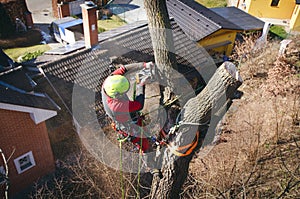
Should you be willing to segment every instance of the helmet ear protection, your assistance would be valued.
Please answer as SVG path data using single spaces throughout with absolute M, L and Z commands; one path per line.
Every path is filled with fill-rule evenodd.
M 125 93 L 129 90 L 130 86 L 129 80 L 125 77 L 121 75 L 114 75 L 107 77 L 107 79 L 105 81 L 103 86 L 106 93 L 109 97 L 114 98 L 115 98 Z

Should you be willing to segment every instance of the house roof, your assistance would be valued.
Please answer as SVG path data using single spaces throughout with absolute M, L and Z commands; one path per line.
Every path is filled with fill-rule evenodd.
M 52 101 L 50 97 L 45 94 L 37 93 L 32 93 L 20 92 L 20 90 L 16 90 L 12 88 L 8 87 L 4 85 L 0 85 L 0 91 L 1 95 L 0 99 L 0 103 L 23 106 L 35 108 L 50 110 L 54 110 L 55 111 L 59 110 L 59 107 Z
M 245 31 L 252 30 L 263 29 L 263 22 L 255 17 L 254 17 L 249 14 L 244 12 L 237 8 L 232 7 L 224 8 L 216 8 L 210 9 L 200 4 L 195 1 L 189 0 L 166 0 L 168 11 L 170 16 L 173 17 L 186 34 L 194 41 L 199 41 L 204 38 L 208 36 L 221 29 L 225 29 Z
M 8 56 L 4 53 L 1 47 L 0 48 L 0 73 L 4 71 L 8 68 L 10 68 L 14 66 L 14 61 Z
M 188 0 L 166 0 L 168 11 L 170 16 L 174 18 L 175 20 L 187 35 L 194 41 L 198 41 L 215 32 L 221 29 L 230 29 L 239 30 L 242 28 L 229 21 L 202 5 L 194 1 Z
M 0 74 L 0 103 L 36 108 L 50 110 L 55 110 L 56 112 L 60 108 L 52 101 L 50 97 L 45 94 L 41 93 L 34 92 L 33 88 L 34 84 L 33 80 L 30 77 L 22 66 L 18 66 L 5 71 Z
M 252 30 L 262 29 L 264 25 L 264 22 L 257 18 L 249 14 L 238 8 L 233 6 L 234 7 L 227 7 L 211 8 L 211 10 L 224 18 L 229 21 L 235 24 L 245 31 Z
M 115 62 L 125 64 L 131 63 L 153 61 L 154 59 L 152 43 L 147 23 L 145 22 L 137 22 L 134 24 L 129 24 L 113 30 L 99 34 L 100 41 L 99 48 L 90 50 L 89 48 L 70 55 L 59 60 L 41 65 L 40 66 L 44 71 L 48 77 L 59 77 L 57 78 L 52 78 L 52 82 L 54 85 L 62 95 L 64 91 L 61 84 L 62 79 L 65 83 L 70 82 L 93 91 L 97 94 L 101 90 L 101 86 L 104 80 L 110 73 L 111 58 L 115 57 Z M 186 67 L 194 69 L 189 72 L 194 75 L 197 67 L 200 71 L 211 67 L 214 63 L 206 51 L 188 38 L 173 19 L 171 20 L 175 49 L 177 57 L 177 60 L 182 69 Z M 99 107 L 98 116 L 101 117 L 105 116 L 104 110 Z M 206 82 L 215 71 L 211 71 L 211 74 L 207 73 L 204 78 Z M 51 55 L 43 55 L 47 57 Z M 71 99 L 64 99 L 67 101 Z M 205 83 L 202 78 L 203 84 Z M 188 76 L 189 74 L 184 74 Z

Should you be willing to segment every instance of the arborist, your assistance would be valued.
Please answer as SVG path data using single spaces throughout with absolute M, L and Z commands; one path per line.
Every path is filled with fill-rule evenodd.
M 114 122 L 113 127 L 117 132 L 137 146 L 140 149 L 144 152 L 151 150 L 151 145 L 147 137 L 143 133 L 144 129 L 143 128 L 143 118 L 139 116 L 139 111 L 143 110 L 145 98 L 145 85 L 150 82 L 151 76 L 149 75 L 145 75 L 139 79 L 139 82 L 134 84 L 134 96 L 132 100 L 128 98 L 128 92 L 130 88 L 130 82 L 124 74 L 134 72 L 140 70 L 145 70 L 149 71 L 154 69 L 155 64 L 152 62 L 140 62 L 142 63 L 137 63 L 125 65 L 122 65 L 108 76 L 103 83 L 101 92 L 102 96 L 102 102 L 105 110 L 107 114 Z

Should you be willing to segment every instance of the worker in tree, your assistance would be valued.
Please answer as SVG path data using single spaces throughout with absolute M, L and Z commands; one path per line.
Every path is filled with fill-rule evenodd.
M 114 122 L 114 129 L 120 134 L 128 139 L 140 149 L 144 152 L 151 150 L 151 146 L 147 138 L 143 133 L 143 119 L 139 116 L 138 112 L 143 109 L 145 96 L 144 94 L 145 88 L 145 84 L 149 83 L 151 76 L 146 76 L 142 77 L 135 87 L 135 98 L 131 101 L 127 95 L 127 93 L 130 87 L 130 83 L 128 79 L 123 75 L 128 72 L 132 72 L 144 69 L 146 70 L 150 70 L 154 68 L 154 64 L 151 62 L 146 63 L 142 62 L 143 63 L 138 63 L 126 65 L 122 65 L 117 69 L 109 76 L 107 77 L 102 86 L 101 95 L 102 93 L 102 102 L 105 110 L 107 114 Z

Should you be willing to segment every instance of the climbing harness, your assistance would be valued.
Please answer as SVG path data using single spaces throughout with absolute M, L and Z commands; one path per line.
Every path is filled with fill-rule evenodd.
M 147 145 L 151 145 L 151 142 L 155 147 L 162 146 L 166 146 L 177 156 L 186 156 L 192 153 L 193 150 L 195 149 L 199 142 L 200 132 L 196 132 L 194 140 L 189 144 L 181 147 L 175 146 L 172 142 L 173 138 L 177 135 L 175 135 L 181 125 L 185 124 L 198 125 L 208 125 L 206 124 L 183 123 L 178 121 L 181 113 L 180 112 L 176 119 L 176 123 L 167 133 L 163 129 L 160 131 L 158 136 L 147 135 L 141 125 L 144 121 L 144 117 L 152 112 L 157 110 L 162 109 L 171 105 L 178 100 L 182 96 L 176 96 L 175 98 L 169 101 L 162 106 L 156 109 L 146 113 L 142 114 L 140 113 L 132 119 L 137 121 L 134 126 L 139 126 L 140 130 L 145 137 L 146 138 L 142 138 L 134 134 L 134 129 L 128 128 L 121 128 L 118 124 L 113 122 L 112 125 L 113 129 L 117 132 L 119 136 L 118 140 L 121 142 L 129 141 L 133 143 L 139 150 L 145 151 L 148 147 Z M 136 85 L 140 83 L 145 79 L 150 77 L 150 81 L 154 81 L 155 73 L 155 69 L 150 68 L 148 69 L 144 68 L 135 74 L 135 81 L 133 87 L 133 100 L 136 96 Z M 201 89 L 199 86 L 195 91 Z

